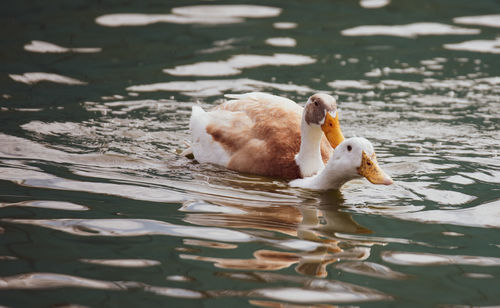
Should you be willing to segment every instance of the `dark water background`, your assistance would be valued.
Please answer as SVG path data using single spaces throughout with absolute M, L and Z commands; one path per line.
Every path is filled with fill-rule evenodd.
M 54 1 L 3 1 L 0 5 L 0 305 L 13 307 L 87 306 L 94 307 L 288 307 L 341 305 L 370 307 L 489 306 L 500 305 L 500 131 L 499 1 L 422 0 L 416 1 L 255 1 L 252 6 L 194 7 L 190 5 L 249 4 L 241 1 Z M 189 138 L 188 125 L 191 106 L 198 103 L 207 108 L 220 103 L 224 93 L 241 93 L 251 91 L 264 91 L 288 97 L 303 104 L 311 94 L 320 91 L 337 95 L 345 136 L 364 136 L 374 143 L 381 166 L 395 179 L 395 186 L 376 187 L 363 180 L 350 182 L 339 192 L 320 193 L 289 188 L 284 181 L 239 174 L 209 165 L 200 165 L 179 155 Z

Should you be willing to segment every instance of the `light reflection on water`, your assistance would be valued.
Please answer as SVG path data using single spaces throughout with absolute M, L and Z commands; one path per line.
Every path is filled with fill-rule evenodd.
M 71 85 L 84 85 L 88 83 L 77 79 L 52 73 L 38 72 L 29 72 L 21 75 L 13 74 L 8 75 L 10 78 L 17 82 L 24 83 L 29 85 L 38 83 L 42 81 L 46 81 L 55 83 Z
M 493 14 L 491 15 L 469 16 L 467 16 L 457 17 L 452 20 L 456 23 L 470 25 L 475 25 L 491 27 L 500 27 L 500 14 Z
M 89 279 L 75 276 L 47 273 L 31 273 L 0 278 L 0 289 L 45 289 L 73 287 L 119 291 L 134 290 L 141 290 L 163 296 L 196 299 L 194 298 L 239 296 L 258 297 L 300 303 L 306 303 L 337 302 L 342 303 L 356 301 L 390 300 L 389 296 L 371 289 L 340 282 L 326 281 L 310 279 L 304 280 L 292 279 L 299 284 L 303 284 L 303 287 L 284 288 L 263 288 L 246 291 L 230 290 L 210 290 L 201 292 L 187 289 L 152 286 L 147 284 L 131 281 L 106 281 Z M 256 273 L 257 278 L 269 281 L 281 281 L 291 277 L 280 275 L 264 275 Z
M 123 14 L 113 14 L 100 16 L 96 18 L 96 23 L 102 26 L 114 27 L 127 26 L 143 26 L 160 22 L 184 24 L 204 24 L 213 25 L 222 24 L 241 23 L 245 21 L 245 18 L 267 18 L 277 16 L 281 13 L 281 8 L 255 5 L 200 5 L 196 6 L 177 7 L 172 9 L 172 14 L 139 14 L 135 13 Z
M 496 38 L 498 39 L 492 40 L 472 40 L 454 44 L 445 44 L 444 47 L 451 50 L 456 50 L 467 51 L 487 53 L 498 54 L 500 53 L 499 42 L 500 44 L 500 39 Z
M 84 28 L 59 29 L 68 37 L 59 37 L 51 26 L 27 27 L 24 38 L 2 43 L 8 60 L 12 60 L 0 82 L 5 83 L 0 102 L 0 134 L 0 232 L 3 242 L 0 251 L 0 306 L 58 305 L 62 302 L 93 306 L 188 305 L 249 305 L 265 307 L 347 305 L 498 305 L 499 258 L 498 252 L 500 160 L 498 156 L 500 73 L 497 66 L 499 15 L 485 15 L 497 6 L 466 10 L 449 3 L 440 5 L 447 11 L 435 13 L 419 2 L 409 6 L 391 1 L 365 0 L 351 3 L 320 3 L 266 6 L 210 3 L 155 8 L 110 6 L 77 18 Z M 198 164 L 180 155 L 189 137 L 188 124 L 192 105 L 198 104 L 207 109 L 219 103 L 225 93 L 266 91 L 292 98 L 302 105 L 314 91 L 337 95 L 345 136 L 363 136 L 373 141 L 381 165 L 396 181 L 391 187 L 377 187 L 361 179 L 346 184 L 340 192 L 320 193 L 290 188 L 285 181 L 235 173 L 215 166 Z M 69 290 L 68 295 L 44 296 L 48 289 Z M 104 294 L 108 301 L 100 302 L 94 294 Z M 16 59 L 9 50 L 24 51 Z M 405 16 L 403 20 L 395 17 L 393 9 Z M 307 8 L 314 20 L 303 18 Z
M 405 37 L 412 38 L 424 35 L 471 35 L 480 33 L 480 29 L 470 29 L 436 23 L 414 23 L 414 24 L 387 26 L 359 26 L 354 28 L 342 30 L 341 34 L 348 36 L 372 36 L 383 35 Z
M 241 73 L 241 69 L 252 68 L 269 65 L 272 66 L 297 66 L 310 64 L 317 61 L 311 57 L 291 54 L 274 54 L 273 56 L 251 55 L 237 55 L 232 57 L 226 61 L 204 62 L 194 64 L 178 66 L 172 69 L 164 69 L 163 72 L 176 76 L 221 76 L 236 75 Z
M 275 90 L 287 92 L 309 93 L 313 90 L 306 86 L 291 84 L 286 84 L 254 80 L 245 78 L 243 79 L 217 80 L 176 81 L 132 86 L 127 88 L 128 91 L 141 92 L 155 92 L 159 91 L 178 92 L 184 95 L 199 97 L 207 97 L 221 95 L 228 92 L 241 92 L 264 91 L 268 91 Z
M 31 52 L 44 53 L 70 53 L 68 52 L 77 53 L 94 53 L 103 51 L 101 48 L 71 48 L 63 47 L 49 42 L 34 40 L 29 44 L 25 44 L 24 49 Z

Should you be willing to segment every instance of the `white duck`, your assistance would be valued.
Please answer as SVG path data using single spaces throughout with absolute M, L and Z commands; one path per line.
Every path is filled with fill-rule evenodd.
M 310 97 L 304 108 L 289 99 L 264 93 L 255 92 L 241 95 L 225 95 L 232 99 L 207 112 L 198 106 L 193 106 L 190 124 L 192 139 L 191 148 L 195 159 L 201 163 L 212 163 L 229 169 L 253 174 L 290 179 L 312 176 L 322 169 L 331 155 L 332 149 L 328 143 L 334 148 L 344 140 L 340 127 L 336 103 L 334 98 L 326 94 L 316 94 Z
M 378 166 L 374 150 L 372 145 L 367 139 L 360 137 L 354 137 L 345 140 L 336 148 L 332 156 L 323 170 L 317 174 L 307 178 L 292 180 L 289 186 L 317 190 L 339 189 L 342 185 L 351 180 L 364 177 L 374 184 L 382 184 L 389 185 L 393 183 L 392 179 Z

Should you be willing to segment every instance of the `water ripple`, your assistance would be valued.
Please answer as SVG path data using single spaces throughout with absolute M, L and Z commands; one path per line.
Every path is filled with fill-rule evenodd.
M 297 45 L 297 41 L 295 39 L 288 37 L 273 37 L 265 40 L 265 43 L 272 46 L 281 47 L 294 47 Z
M 143 26 L 161 22 L 183 24 L 198 24 L 213 25 L 237 23 L 245 22 L 245 18 L 264 18 L 278 16 L 281 12 L 280 8 L 266 6 L 252 5 L 198 5 L 194 6 L 177 7 L 172 9 L 172 14 L 144 14 L 136 13 L 103 15 L 96 18 L 95 21 L 98 25 L 110 27 L 133 26 Z
M 271 299 L 297 303 L 320 303 L 324 302 L 343 303 L 354 302 L 373 301 L 388 300 L 392 298 L 380 292 L 361 287 L 345 284 L 341 284 L 330 286 L 324 289 L 321 288 L 317 289 L 288 287 L 259 289 L 252 292 L 252 295 L 260 296 Z
M 415 23 L 404 25 L 384 26 L 386 25 L 371 25 L 359 26 L 347 29 L 341 31 L 341 34 L 345 36 L 378 36 L 376 35 L 394 36 L 408 38 L 415 38 L 419 36 L 430 35 L 469 35 L 478 34 L 482 31 L 478 29 L 465 28 L 438 23 L 424 22 Z
M 380 264 L 364 261 L 366 262 L 343 262 L 335 266 L 336 268 L 347 272 L 356 274 L 369 276 L 384 279 L 407 279 L 412 276 L 392 270 L 388 267 Z
M 86 211 L 90 209 L 85 206 L 69 202 L 58 201 L 38 200 L 33 200 L 31 201 L 25 201 L 13 203 L 4 203 L 0 202 L 0 208 L 5 207 L 30 207 L 48 209 L 66 210 L 73 211 Z
M 94 48 L 96 47 L 88 48 L 71 48 L 63 47 L 49 42 L 34 40 L 24 46 L 24 48 L 27 51 L 41 53 L 70 53 L 68 52 L 77 53 L 97 53 L 102 51 L 102 48 Z
M 174 76 L 224 76 L 240 74 L 242 69 L 250 68 L 254 68 L 262 66 L 281 66 L 285 65 L 290 66 L 295 66 L 311 64 L 317 61 L 313 58 L 307 56 L 291 54 L 278 54 L 278 53 L 271 56 L 246 54 L 232 56 L 232 57 L 225 61 L 207 62 L 203 62 L 185 65 L 181 65 L 171 69 L 163 69 L 164 72 Z
M 500 228 L 500 222 L 498 218 L 500 215 L 500 200 L 494 201 L 467 208 L 449 209 L 429 210 L 405 213 L 398 213 L 390 216 L 401 219 L 406 220 L 416 221 L 424 223 L 439 224 L 447 224 L 464 226 L 486 228 Z
M 275 22 L 274 24 L 273 22 L 273 27 L 277 29 L 294 29 L 298 27 L 298 24 L 294 22 Z
M 47 228 L 81 236 L 103 236 L 124 237 L 154 235 L 161 235 L 196 238 L 227 242 L 247 242 L 255 240 L 254 237 L 243 232 L 219 228 L 186 226 L 172 224 L 153 220 L 141 219 L 53 219 L 49 220 L 41 219 L 2 219 L 2 221 L 11 223 L 26 224 Z
M 152 24 L 164 22 L 164 23 L 187 24 L 201 24 L 216 25 L 225 24 L 240 23 L 245 20 L 241 18 L 231 17 L 213 17 L 191 16 L 184 16 L 172 14 L 150 14 L 128 13 L 126 14 L 115 14 L 103 15 L 96 18 L 95 21 L 99 26 L 113 27 L 136 26 L 144 26 Z
M 270 299 L 279 300 L 287 302 L 300 303 L 318 303 L 325 302 L 340 303 L 368 301 L 391 300 L 392 296 L 383 293 L 373 289 L 339 281 L 332 280 L 318 279 L 268 273 L 253 274 L 267 283 L 271 283 L 281 281 L 285 281 L 303 284 L 303 287 L 268 288 L 255 290 L 256 295 L 262 296 Z
M 259 18 L 274 17 L 279 15 L 282 10 L 281 8 L 257 5 L 195 5 L 193 6 L 177 7 L 172 9 L 173 13 L 186 16 L 221 17 L 236 17 Z
M 69 275 L 53 273 L 29 273 L 6 277 L 0 277 L 0 289 L 6 290 L 19 289 L 31 290 L 36 289 L 44 289 L 65 288 L 69 287 L 76 288 L 83 288 L 118 291 L 143 289 L 145 291 L 164 296 L 184 298 L 197 298 L 206 297 L 203 293 L 195 291 L 177 288 L 157 287 L 148 285 L 140 282 L 130 281 L 108 281 L 92 279 Z
M 137 200 L 143 200 L 157 202 L 180 202 L 185 198 L 179 193 L 174 191 L 161 188 L 152 188 L 136 185 L 129 185 L 80 181 L 65 179 L 41 172 L 11 168 L 4 168 L 0 175 L 0 179 L 17 182 L 18 184 L 31 187 L 77 191 L 92 193 L 97 193 L 115 195 Z
M 448 265 L 463 265 L 486 266 L 500 266 L 500 258 L 475 256 L 459 255 L 447 255 L 427 253 L 407 252 L 384 251 L 381 254 L 382 259 L 386 262 L 394 264 L 412 266 L 425 266 Z
M 458 17 L 454 18 L 453 22 L 461 24 L 474 25 L 493 27 L 500 27 L 500 14 L 493 14 L 489 15 L 469 16 Z
M 139 268 L 156 266 L 161 264 L 160 262 L 155 260 L 135 259 L 80 259 L 81 262 L 91 264 L 99 265 L 116 267 L 135 268 Z
M 0 277 L 0 289 L 41 289 L 67 287 L 79 287 L 95 289 L 118 290 L 122 289 L 119 284 L 106 281 L 97 280 L 67 275 L 52 273 L 29 273 L 6 277 Z
M 379 291 L 369 288 L 338 281 L 330 281 L 314 279 L 302 280 L 293 279 L 293 276 L 262 274 L 253 274 L 268 281 L 280 281 L 288 277 L 295 283 L 303 284 L 303 287 L 271 287 L 243 291 L 229 290 L 211 290 L 202 292 L 187 289 L 152 286 L 144 283 L 132 281 L 107 281 L 54 273 L 28 273 L 0 278 L 0 288 L 5 290 L 20 289 L 28 290 L 37 289 L 49 289 L 69 287 L 119 291 L 132 290 L 141 290 L 163 296 L 195 299 L 209 297 L 259 297 L 295 303 L 341 303 L 370 301 L 391 300 L 392 297 Z
M 263 91 L 261 90 L 271 89 L 288 92 L 307 93 L 311 93 L 315 91 L 307 86 L 288 84 L 272 83 L 244 78 L 242 79 L 212 80 L 178 81 L 140 85 L 129 86 L 126 91 L 145 92 L 155 92 L 160 91 L 179 92 L 184 95 L 190 96 L 201 97 L 220 96 L 228 92 L 232 92 L 237 93 L 242 92 Z
M 60 84 L 73 85 L 85 85 L 88 83 L 83 81 L 73 78 L 53 73 L 37 72 L 28 72 L 21 75 L 13 74 L 9 74 L 9 77 L 14 81 L 31 85 L 44 81 L 56 83 Z
M 364 8 L 371 9 L 375 9 L 384 7 L 390 4 L 390 0 L 361 0 L 360 2 L 360 6 Z
M 499 46 L 500 42 L 500 38 L 493 40 L 472 40 L 454 44 L 444 44 L 444 48 L 451 50 L 467 51 L 485 53 L 500 54 L 500 48 Z

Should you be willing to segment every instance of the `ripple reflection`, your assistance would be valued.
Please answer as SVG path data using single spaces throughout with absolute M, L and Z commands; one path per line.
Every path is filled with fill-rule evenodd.
M 33 225 L 60 231 L 81 236 L 102 236 L 125 237 L 151 235 L 163 235 L 183 237 L 191 237 L 218 241 L 237 242 L 246 242 L 256 240 L 253 236 L 237 231 L 219 228 L 185 226 L 172 224 L 153 220 L 141 219 L 53 219 L 49 220 L 39 219 L 2 219 L 4 222 Z
M 135 290 L 141 290 L 163 296 L 192 299 L 210 297 L 262 297 L 270 299 L 296 303 L 341 303 L 367 301 L 391 300 L 392 297 L 379 291 L 369 288 L 343 282 L 314 279 L 283 275 L 263 274 L 256 273 L 252 275 L 259 280 L 269 282 L 285 281 L 303 285 L 295 287 L 262 288 L 244 291 L 230 290 L 220 290 L 196 291 L 188 289 L 152 286 L 141 282 L 131 281 L 108 281 L 92 279 L 69 275 L 53 273 L 29 273 L 5 277 L 0 277 L 0 290 L 24 290 L 66 288 L 83 288 L 118 291 Z M 238 273 L 223 273 L 229 278 L 238 277 Z
M 369 301 L 392 300 L 391 296 L 373 289 L 339 281 L 312 278 L 271 273 L 252 273 L 253 278 L 267 283 L 284 282 L 300 284 L 300 287 L 268 288 L 258 289 L 251 293 L 260 296 L 270 299 L 296 303 L 319 303 L 323 302 L 340 303 Z M 233 274 L 227 273 L 227 277 L 232 278 Z
M 311 64 L 317 61 L 309 56 L 290 54 L 278 54 L 278 53 L 271 56 L 246 54 L 232 56 L 232 57 L 225 61 L 207 62 L 203 62 L 185 65 L 181 65 L 171 69 L 163 69 L 164 72 L 174 76 L 224 76 L 240 74 L 242 69 L 250 68 L 254 68 L 262 66 L 281 66 L 285 65 L 290 66 L 295 66 Z
M 156 266 L 161 264 L 160 262 L 155 260 L 135 259 L 80 259 L 81 262 L 91 264 L 99 265 L 116 267 L 137 268 L 149 267 Z
M 343 262 L 334 266 L 337 268 L 347 272 L 356 274 L 369 276 L 384 279 L 407 279 L 412 276 L 392 270 L 388 267 L 380 264 L 364 261 L 366 262 Z
M 60 84 L 73 85 L 85 85 L 88 83 L 83 81 L 73 78 L 53 73 L 37 72 L 29 72 L 21 75 L 13 74 L 9 74 L 9 77 L 14 81 L 31 85 L 44 81 L 56 83 Z
M 360 2 L 360 6 L 364 8 L 371 9 L 381 8 L 387 6 L 390 2 L 390 0 L 361 0 Z
M 272 37 L 274 38 L 269 38 L 265 40 L 266 44 L 273 46 L 280 47 L 294 47 L 297 45 L 297 41 L 295 39 L 288 37 Z
M 500 215 L 500 200 L 494 201 L 467 208 L 450 209 L 428 210 L 405 213 L 398 213 L 390 216 L 401 219 L 426 223 L 439 224 L 447 224 L 473 227 L 490 228 L 500 228 L 500 222 L 498 218 Z
M 274 28 L 279 29 L 294 29 L 298 27 L 298 24 L 293 22 L 275 22 L 273 25 Z
M 69 275 L 53 273 L 29 273 L 5 277 L 0 277 L 0 290 L 25 289 L 25 290 L 40 289 L 46 289 L 65 288 L 69 287 L 76 288 L 82 288 L 108 290 L 118 291 L 142 289 L 142 290 L 164 296 L 184 298 L 201 298 L 206 296 L 201 292 L 177 288 L 157 287 L 148 285 L 141 282 L 131 281 L 108 281 L 92 279 Z
M 90 209 L 85 206 L 69 202 L 58 201 L 36 200 L 30 201 L 24 201 L 13 203 L 4 203 L 0 202 L 0 208 L 5 207 L 30 207 L 46 209 L 51 209 L 71 211 L 86 211 Z
M 399 265 L 418 266 L 454 265 L 463 265 L 486 266 L 500 266 L 500 258 L 463 255 L 447 255 L 427 253 L 407 252 L 384 251 L 381 254 L 382 259 L 386 262 Z
M 489 15 L 469 16 L 458 17 L 454 18 L 453 22 L 461 24 L 474 25 L 493 27 L 500 27 L 500 14 L 493 14 Z
M 340 200 L 335 194 L 327 193 L 314 202 L 326 205 L 320 209 L 316 206 L 308 205 L 301 206 L 282 204 L 275 206 L 256 206 L 252 204 L 224 202 L 217 202 L 217 206 L 199 203 L 191 203 L 182 210 L 188 212 L 183 220 L 194 225 L 240 229 L 260 230 L 249 233 L 261 236 L 261 240 L 274 247 L 288 250 L 297 250 L 301 252 L 285 252 L 266 249 L 260 249 L 253 252 L 253 258 L 242 258 L 214 257 L 191 254 L 180 254 L 181 259 L 209 262 L 220 268 L 245 270 L 276 271 L 295 265 L 295 271 L 304 275 L 319 277 L 326 277 L 328 273 L 327 266 L 340 260 L 365 260 L 370 254 L 370 248 L 357 246 L 360 242 L 354 241 L 344 249 L 339 247 L 338 232 L 363 234 L 371 232 L 356 223 L 349 214 L 341 211 L 333 205 Z M 295 238 L 289 239 L 281 239 L 269 232 L 277 232 Z
M 472 40 L 454 44 L 444 44 L 444 48 L 451 50 L 467 51 L 485 53 L 500 54 L 500 38 L 493 40 Z
M 120 14 L 115 14 L 103 15 L 96 18 L 95 22 L 100 25 L 109 27 L 132 26 L 143 26 L 161 22 L 181 24 L 201 24 L 212 25 L 238 23 L 244 22 L 246 18 L 265 18 L 277 16 L 281 13 L 281 9 L 274 7 L 255 5 L 197 5 L 193 6 L 177 7 L 172 9 L 172 14 L 142 14 L 138 13 Z
M 415 23 L 404 25 L 384 26 L 386 25 L 370 25 L 360 26 L 343 30 L 341 32 L 342 35 L 347 36 L 377 36 L 375 35 L 394 36 L 408 38 L 413 38 L 426 35 L 469 35 L 478 34 L 482 31 L 478 29 L 465 28 L 438 23 L 424 22 Z
M 314 91 L 310 87 L 291 84 L 272 83 L 244 78 L 242 79 L 212 80 L 182 81 L 178 81 L 140 85 L 129 86 L 126 91 L 141 92 L 154 92 L 161 91 L 178 92 L 184 95 L 190 96 L 201 97 L 219 96 L 229 92 L 245 92 L 260 91 L 268 89 L 272 89 L 280 91 L 303 93 L 310 93 Z
M 73 287 L 79 287 L 95 289 L 118 290 L 122 289 L 118 284 L 106 281 L 90 279 L 67 275 L 52 273 L 30 273 L 28 274 L 23 274 L 6 277 L 0 277 L 0 289 L 45 289 L 50 288 Z
M 34 40 L 24 46 L 24 48 L 27 51 L 41 53 L 66 53 L 70 52 L 75 53 L 97 53 L 102 51 L 102 48 L 71 48 L 63 47 L 49 42 Z
M 99 16 L 95 20 L 96 23 L 101 26 L 112 27 L 135 26 L 144 26 L 152 24 L 164 22 L 164 23 L 187 24 L 201 24 L 216 25 L 223 24 L 240 23 L 245 20 L 241 18 L 229 17 L 212 17 L 190 16 L 184 16 L 172 14 L 151 14 L 129 13 L 127 14 L 112 14 Z

